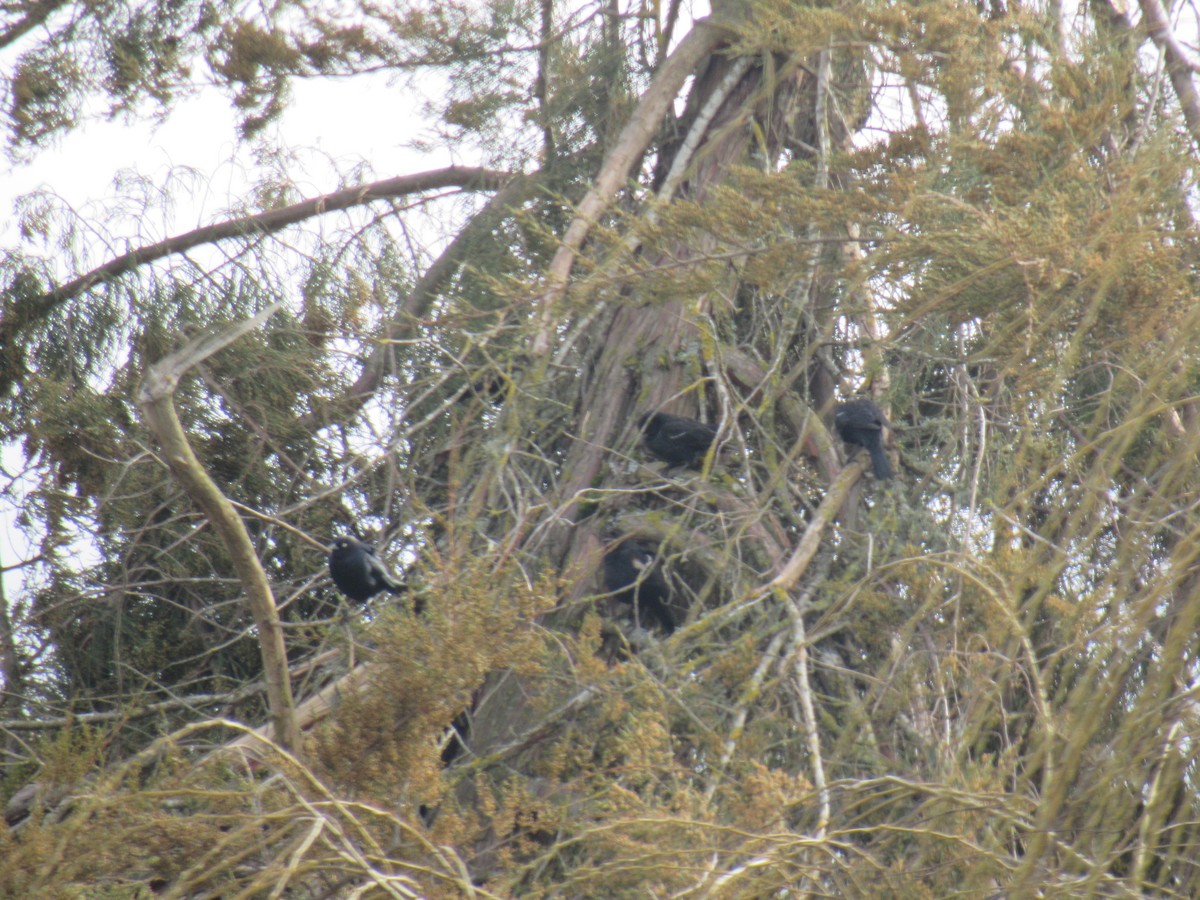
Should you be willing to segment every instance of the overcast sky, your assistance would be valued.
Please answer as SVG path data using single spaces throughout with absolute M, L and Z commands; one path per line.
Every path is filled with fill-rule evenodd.
M 8 163 L 0 187 L 0 247 L 19 245 L 15 205 L 17 198 L 36 190 L 49 190 L 86 219 L 104 217 L 119 193 L 114 181 L 129 171 L 161 185 L 175 167 L 190 167 L 198 172 L 194 190 L 178 197 L 175 206 L 158 220 L 106 223 L 116 236 L 135 245 L 188 231 L 224 218 L 223 211 L 238 204 L 266 171 L 257 162 L 256 146 L 239 142 L 229 99 L 213 89 L 186 100 L 163 124 L 92 121 L 27 163 Z M 299 195 L 307 197 L 338 189 L 340 175 L 365 162 L 378 178 L 441 167 L 452 162 L 474 164 L 474 159 L 454 159 L 448 148 L 418 154 L 408 144 L 420 136 L 420 97 L 409 87 L 376 75 L 354 79 L 315 80 L 294 85 L 292 106 L 267 134 L 271 143 L 288 148 L 298 159 L 286 172 Z M 20 496 L 0 496 L 0 566 L 7 567 L 33 555 L 28 539 L 15 526 L 21 503 Z M 0 446 L 0 463 L 9 474 L 24 467 L 19 445 Z M 11 600 L 19 595 L 23 571 L 5 574 L 5 596 Z M 26 242 L 22 248 L 34 255 L 51 255 L 52 249 Z M 98 246 L 95 255 L 109 255 Z
M 11 210 L 14 198 L 43 187 L 65 199 L 75 210 L 85 210 L 115 195 L 114 180 L 121 171 L 131 170 L 155 183 L 163 183 L 172 167 L 191 167 L 208 176 L 204 190 L 177 208 L 172 233 L 184 232 L 220 217 L 220 212 L 239 200 L 262 172 L 256 162 L 256 146 L 239 143 L 229 98 L 211 89 L 187 100 L 160 126 L 122 121 L 92 121 L 28 163 L 8 163 L 0 194 L 4 207 Z M 349 79 L 317 80 L 294 83 L 292 107 L 266 132 L 271 143 L 299 151 L 300 164 L 288 173 L 302 197 L 336 189 L 338 171 L 347 172 L 357 163 L 367 162 L 379 177 L 439 167 L 452 161 L 447 149 L 418 154 L 405 145 L 419 135 L 420 98 L 404 84 L 389 85 L 382 74 Z M 10 246 L 15 237 L 13 216 L 4 216 L 4 244 Z

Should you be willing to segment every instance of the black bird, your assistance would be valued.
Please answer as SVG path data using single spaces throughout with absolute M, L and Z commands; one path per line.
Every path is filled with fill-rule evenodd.
M 890 424 L 879 407 L 867 397 L 839 404 L 835 409 L 834 418 L 835 427 L 846 444 L 868 449 L 871 459 L 875 477 L 881 479 L 889 479 L 893 477 L 891 465 L 882 443 L 882 428 Z
M 692 419 L 660 412 L 642 414 L 637 421 L 637 426 L 643 434 L 645 445 L 650 452 L 660 459 L 666 461 L 671 467 L 684 465 L 699 468 L 718 434 L 718 427 Z
M 386 590 L 394 594 L 404 592 L 407 588 L 387 571 L 383 563 L 377 558 L 374 548 L 368 544 L 349 537 L 334 538 L 329 558 L 329 569 L 332 580 L 338 589 L 351 600 L 361 603 L 380 592 Z
M 630 537 L 622 540 L 607 552 L 603 561 L 605 588 L 620 602 L 633 605 L 640 624 L 646 615 L 658 622 L 668 634 L 674 631 L 676 624 L 675 616 L 670 606 L 670 589 L 656 561 L 656 552 L 640 540 Z

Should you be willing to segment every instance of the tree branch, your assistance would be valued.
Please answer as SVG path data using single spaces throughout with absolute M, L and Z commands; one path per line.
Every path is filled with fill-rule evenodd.
M 151 366 L 138 392 L 138 405 L 147 424 L 162 446 L 167 464 L 188 493 L 201 509 L 229 552 L 236 573 L 244 589 L 257 630 L 275 742 L 294 751 L 299 750 L 299 732 L 297 728 L 282 628 L 268 579 L 257 557 L 244 523 L 195 455 L 179 420 L 173 404 L 174 391 L 181 376 L 190 369 L 261 324 L 282 306 L 281 302 L 272 305 L 257 315 L 220 332 L 203 335 Z
M 865 463 L 860 459 L 847 464 L 830 487 L 791 557 L 776 576 L 765 586 L 764 591 L 789 591 L 805 571 L 818 550 L 824 530 L 834 519 L 851 487 L 858 481 L 865 469 Z
M 361 663 L 302 702 L 295 710 L 295 725 L 297 732 L 308 729 L 331 714 L 340 704 L 344 697 L 357 696 L 379 668 L 376 663 Z M 268 741 L 267 727 L 248 728 L 245 734 L 215 750 L 211 757 L 226 758 L 230 756 L 255 756 L 256 747 L 263 741 Z
M 117 720 L 132 720 L 177 709 L 195 709 L 202 706 L 220 705 L 227 708 L 237 705 L 265 691 L 265 685 L 260 681 L 255 681 L 228 692 L 181 695 L 143 705 L 136 705 L 93 712 L 73 713 L 52 718 L 0 720 L 0 732 L 38 731 Z M 289 671 L 289 679 L 295 680 L 326 664 L 342 658 L 341 650 L 330 650 L 296 664 Z
M 51 14 L 70 5 L 64 0 L 40 0 L 23 6 L 21 18 L 0 32 L 0 48 L 5 48 L 15 43 L 26 34 L 43 25 Z
M 101 282 L 105 282 L 147 263 L 206 244 L 237 237 L 270 234 L 314 216 L 367 204 L 375 200 L 455 186 L 470 190 L 495 190 L 512 176 L 508 172 L 471 167 L 450 166 L 446 168 L 392 178 L 352 187 L 260 213 L 202 227 L 123 254 L 48 293 L 21 317 L 26 321 L 43 317 L 56 306 Z
M 1186 124 L 1194 145 L 1200 149 L 1200 97 L 1192 80 L 1192 67 L 1181 45 L 1173 33 L 1165 10 L 1160 0 L 1139 0 L 1148 33 L 1155 44 L 1165 55 L 1167 72 L 1177 95 Z
M 547 272 L 545 289 L 537 299 L 539 327 L 531 348 L 534 356 L 548 355 L 552 335 L 557 324 L 553 308 L 565 292 L 576 255 L 591 229 L 611 203 L 657 131 L 670 104 L 701 61 L 713 52 L 724 33 L 708 19 L 699 21 L 657 73 L 603 164 L 593 186 L 580 203 Z
M 482 228 L 493 222 L 493 217 L 521 201 L 536 182 L 536 176 L 517 176 L 504 185 L 472 219 L 462 228 L 454 239 L 414 285 L 405 298 L 402 306 L 387 324 L 383 337 L 364 366 L 360 375 L 343 398 L 326 406 L 319 420 L 311 413 L 302 418 L 302 423 L 309 428 L 324 425 L 329 419 L 329 410 L 336 409 L 338 418 L 342 420 L 360 409 L 377 388 L 391 360 L 391 343 L 403 338 L 416 320 L 422 319 L 431 307 L 435 293 L 457 270 L 467 250 Z

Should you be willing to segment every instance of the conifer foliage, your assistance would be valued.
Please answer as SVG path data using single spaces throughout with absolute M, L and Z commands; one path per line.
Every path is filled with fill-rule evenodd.
M 187 192 L 187 181 L 121 179 L 107 214 L 72 207 L 48 189 L 18 202 L 20 228 L 0 254 L 0 432 L 6 545 L 0 577 L 0 769 L 10 828 L 0 835 L 0 896 L 110 896 L 1196 896 L 1200 891 L 1196 691 L 1200 689 L 1200 317 L 1195 172 L 1200 123 L 1189 44 L 1196 11 L 1097 3 L 1074 11 L 1039 4 L 718 2 L 699 20 L 681 3 L 486 0 L 389 5 L 39 4 L 12 7 L 0 27 L 8 155 L 33 159 L 97 114 L 151 119 L 198 91 L 223 92 L 263 176 L 219 221 L 166 236 L 150 230 Z M 463 163 L 371 175 L 370 159 L 315 196 L 298 191 L 270 142 L 299 81 L 323 78 L 352 92 L 383 72 L 391 77 L 381 109 L 428 91 L 413 138 Z M 404 588 L 347 601 L 328 578 L 329 544 L 350 532 L 374 547 Z M 651 628 L 612 599 L 611 534 L 637 536 L 664 616 Z M 861 393 L 893 424 L 875 468 L 838 437 L 834 407 Z M 652 460 L 638 416 L 655 409 L 686 417 L 704 432 L 681 466 Z

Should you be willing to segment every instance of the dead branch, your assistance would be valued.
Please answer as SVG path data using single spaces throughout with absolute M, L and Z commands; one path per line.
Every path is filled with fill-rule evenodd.
M 844 502 L 847 494 L 865 471 L 865 463 L 859 460 L 848 463 L 831 485 L 795 550 L 778 574 L 765 586 L 764 591 L 789 591 L 804 573 L 819 548 L 823 532 L 833 521 Z
M 466 251 L 482 229 L 493 226 L 496 216 L 521 202 L 536 182 L 536 176 L 519 177 L 513 179 L 495 194 L 481 210 L 461 229 L 453 240 L 413 286 L 404 300 L 402 306 L 388 321 L 383 336 L 364 366 L 362 372 L 343 398 L 325 409 L 335 408 L 341 418 L 360 409 L 374 392 L 387 371 L 391 357 L 391 343 L 403 339 L 416 321 L 423 318 L 432 305 L 436 291 L 458 270 Z M 302 419 L 303 424 L 310 427 L 325 424 L 310 413 Z M 325 419 L 329 412 L 321 412 Z
M 138 392 L 138 405 L 147 424 L 160 442 L 166 462 L 191 498 L 195 501 L 225 545 L 244 590 L 257 630 L 275 742 L 286 748 L 299 749 L 299 742 L 282 628 L 271 587 L 243 522 L 230 502 L 207 473 L 193 451 L 173 405 L 174 392 L 179 380 L 188 370 L 263 323 L 281 307 L 283 303 L 275 303 L 257 315 L 220 332 L 203 335 L 151 366 Z

